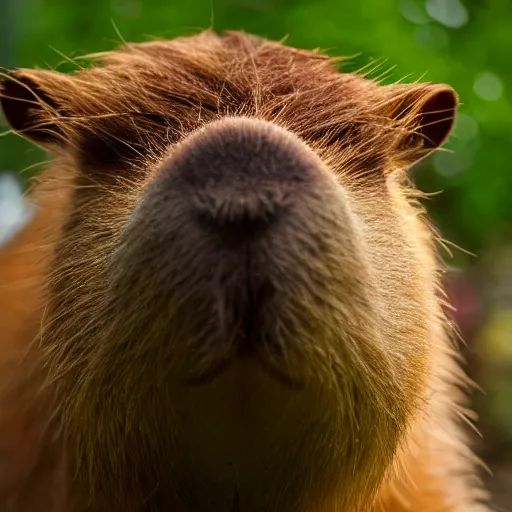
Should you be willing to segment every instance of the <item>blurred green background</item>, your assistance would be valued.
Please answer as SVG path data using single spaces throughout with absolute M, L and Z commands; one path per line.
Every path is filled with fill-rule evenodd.
M 125 40 L 141 41 L 154 36 L 166 38 L 193 33 L 213 25 L 216 30 L 240 29 L 274 39 L 288 38 L 286 44 L 310 49 L 319 47 L 332 55 L 354 56 L 344 69 L 356 70 L 368 65 L 379 65 L 375 75 L 389 82 L 407 77 L 407 81 L 424 80 L 449 83 L 458 91 L 462 103 L 453 135 L 447 147 L 450 151 L 439 152 L 414 171 L 414 179 L 422 190 L 435 193 L 427 202 L 428 210 L 446 238 L 469 253 L 453 247 L 451 256 L 445 251 L 449 269 L 446 285 L 457 310 L 454 314 L 467 344 L 465 349 L 470 374 L 487 393 L 474 395 L 474 403 L 481 416 L 479 427 L 485 436 L 480 451 L 495 473 L 496 502 L 506 510 L 512 510 L 512 496 L 507 496 L 507 489 L 512 486 L 512 202 L 510 198 L 512 183 L 509 149 L 512 144 L 512 107 L 510 94 L 512 83 L 512 0 L 506 0 L 311 0 L 110 0 L 0 0 L 0 66 L 49 67 L 67 71 L 74 68 L 68 59 L 79 55 L 111 49 L 120 42 L 118 31 Z M 16 136 L 0 137 L 0 171 L 19 171 L 45 158 L 42 153 Z M 4 181 L 3 205 L 0 209 L 0 228 L 19 213 L 20 205 L 12 197 L 12 181 Z M 21 175 L 29 178 L 32 170 Z

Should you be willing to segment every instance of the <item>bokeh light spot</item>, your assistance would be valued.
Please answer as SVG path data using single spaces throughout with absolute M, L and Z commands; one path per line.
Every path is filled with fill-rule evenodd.
M 433 165 L 438 174 L 450 178 L 454 177 L 469 169 L 471 162 L 471 155 L 460 152 L 456 153 L 445 151 L 437 151 L 433 157 Z
M 436 51 L 446 47 L 449 43 L 449 33 L 441 27 L 433 25 L 424 25 L 417 28 L 415 32 L 415 37 L 418 44 L 419 45 L 424 48 L 431 51 Z
M 474 138 L 478 135 L 479 128 L 478 123 L 475 119 L 467 114 L 461 112 L 457 114 L 453 134 L 454 132 L 454 138 L 464 141 L 470 140 Z
M 461 27 L 467 23 L 469 19 L 469 15 L 467 10 L 460 0 L 426 0 L 426 9 L 431 18 L 448 27 L 453 28 L 457 28 Z
M 22 194 L 22 190 L 19 181 L 15 175 L 11 173 L 0 173 L 0 246 L 7 242 L 30 218 L 32 210 L 26 205 Z
M 483 99 L 489 101 L 496 101 L 503 95 L 503 83 L 499 76 L 491 72 L 481 72 L 476 78 L 473 85 L 473 89 L 476 94 Z
M 407 20 L 413 23 L 418 24 L 424 24 L 429 22 L 429 18 L 425 10 L 423 5 L 416 0 L 402 0 L 400 6 L 400 10 L 403 17 Z

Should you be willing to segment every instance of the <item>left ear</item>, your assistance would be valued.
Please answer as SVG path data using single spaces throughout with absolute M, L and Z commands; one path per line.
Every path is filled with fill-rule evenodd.
M 71 98 L 75 98 L 73 77 L 53 71 L 24 69 L 18 69 L 0 73 L 0 107 L 7 122 L 14 131 L 31 141 L 49 150 L 62 144 L 66 137 L 61 120 L 72 103 Z
M 459 102 L 457 94 L 450 86 L 442 84 L 422 83 L 424 84 L 397 84 L 385 86 L 385 99 L 378 109 L 380 114 L 390 118 L 397 126 L 397 136 L 395 149 L 400 161 L 410 166 L 424 158 L 443 145 L 447 140 L 452 130 Z

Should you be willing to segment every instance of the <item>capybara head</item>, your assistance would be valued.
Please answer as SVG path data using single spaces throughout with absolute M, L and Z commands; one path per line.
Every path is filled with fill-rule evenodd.
M 66 75 L 53 71 L 15 70 L 3 79 L 2 107 L 13 129 L 51 151 L 55 155 L 49 170 L 56 185 L 69 190 L 70 202 L 47 282 L 47 302 L 38 337 L 46 383 L 55 398 L 49 416 L 58 423 L 64 443 L 70 478 L 69 494 L 97 511 L 290 511 L 347 512 L 372 510 L 383 484 L 404 461 L 417 423 L 435 414 L 436 391 L 451 382 L 437 368 L 449 348 L 438 290 L 439 265 L 434 248 L 435 234 L 425 219 L 407 169 L 444 143 L 451 130 L 458 100 L 451 87 L 426 83 L 382 85 L 361 76 L 339 72 L 331 58 L 238 33 L 215 34 L 208 31 L 192 37 L 122 46 L 119 50 L 94 56 L 101 64 Z

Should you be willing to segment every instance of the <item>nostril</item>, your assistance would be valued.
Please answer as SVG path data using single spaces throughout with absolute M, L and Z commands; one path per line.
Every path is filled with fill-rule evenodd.
M 286 209 L 286 202 L 281 194 L 276 191 L 261 191 L 257 193 L 249 194 L 241 192 L 217 196 L 210 194 L 197 194 L 193 200 L 195 218 L 198 226 L 206 232 L 217 234 L 226 248 L 236 248 L 247 241 L 256 239 L 266 231 Z
M 262 186 L 248 190 L 240 187 L 229 187 L 199 190 L 192 196 L 191 200 L 199 217 L 205 221 L 213 223 L 219 227 L 227 228 L 241 226 L 263 226 L 270 223 L 286 208 L 289 198 L 289 194 L 277 186 Z

